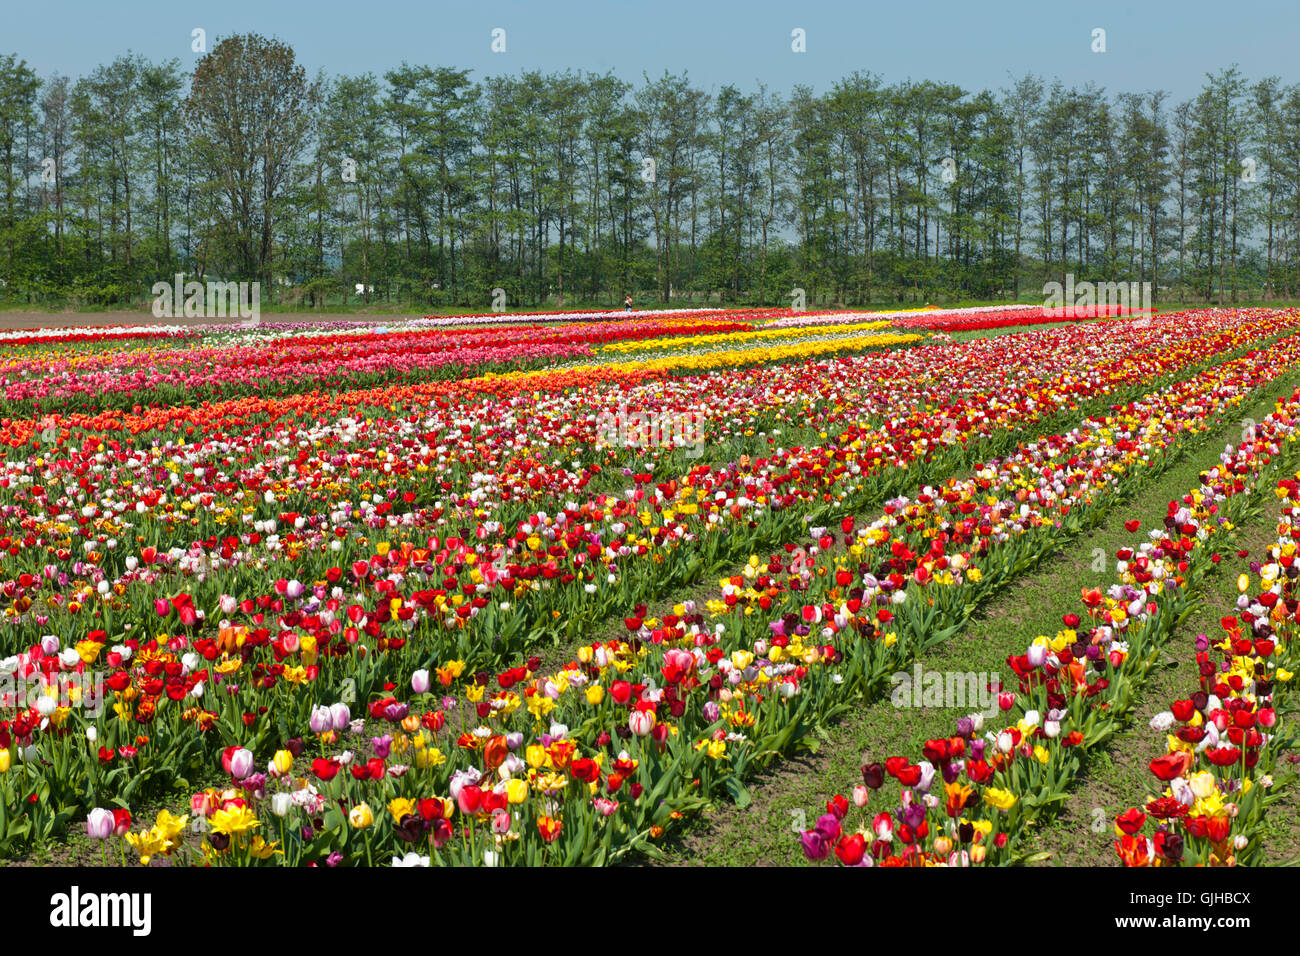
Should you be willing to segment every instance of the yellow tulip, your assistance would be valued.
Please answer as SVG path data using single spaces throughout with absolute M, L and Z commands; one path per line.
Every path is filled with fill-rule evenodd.
M 403 817 L 414 814 L 416 810 L 415 802 L 408 798 L 395 798 L 389 802 L 387 809 L 395 822 L 399 824 Z
M 222 809 L 215 812 L 211 818 L 212 831 L 232 836 L 248 831 L 260 825 L 255 813 L 246 806 L 242 806 L 229 810 Z
M 415 758 L 416 766 L 420 769 L 427 769 L 439 766 L 446 762 L 446 758 L 437 747 L 427 747 L 418 750 Z
M 1006 790 L 994 788 L 987 788 L 984 793 L 984 801 L 990 805 L 1000 810 L 1005 811 L 1010 809 L 1016 803 L 1016 798 L 1014 794 Z
M 529 786 L 526 780 L 518 778 L 512 778 L 506 782 L 506 793 L 509 804 L 521 804 L 527 799 L 529 792 Z
M 374 817 L 372 812 L 367 803 L 363 802 L 350 810 L 348 816 L 349 822 L 352 827 L 359 830 L 369 828 L 374 822 Z

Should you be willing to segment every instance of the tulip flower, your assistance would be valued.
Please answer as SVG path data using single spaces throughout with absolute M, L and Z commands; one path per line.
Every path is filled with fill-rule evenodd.
M 255 759 L 251 751 L 239 747 L 230 757 L 228 769 L 232 777 L 237 780 L 242 780 L 250 775 L 253 771 Z
M 355 829 L 361 830 L 366 829 L 373 825 L 374 821 L 374 815 L 367 803 L 363 802 L 351 808 L 348 814 L 348 820 L 350 825 Z
M 90 839 L 99 840 L 104 840 L 113 835 L 115 827 L 115 818 L 111 811 L 97 807 L 91 811 L 87 818 L 87 834 Z
M 349 709 L 346 704 L 340 702 L 333 705 L 329 708 L 332 730 L 341 731 L 348 729 L 351 721 L 351 717 Z
M 650 734 L 656 726 L 655 714 L 651 711 L 633 710 L 629 715 L 628 727 L 635 736 L 644 737 Z

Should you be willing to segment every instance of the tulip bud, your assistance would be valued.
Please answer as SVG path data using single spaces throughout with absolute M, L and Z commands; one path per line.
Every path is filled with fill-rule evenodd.
M 112 835 L 115 827 L 115 818 L 111 811 L 100 808 L 94 808 L 89 814 L 87 820 L 87 832 L 90 839 L 103 840 Z
M 654 713 L 649 711 L 635 710 L 629 714 L 629 728 L 637 737 L 644 737 L 650 734 L 655 726 L 656 719 Z
M 332 728 L 332 718 L 328 706 L 322 705 L 312 707 L 309 719 L 309 726 L 313 733 L 324 733 Z
M 1192 792 L 1197 799 L 1205 799 L 1215 792 L 1217 787 L 1213 774 L 1205 771 L 1191 776 L 1188 782 Z
M 280 776 L 288 774 L 292 767 L 294 757 L 290 751 L 282 749 L 276 752 L 271 762 L 271 771 L 273 775 Z
M 247 749 L 239 748 L 230 756 L 230 775 L 237 780 L 243 780 L 253 772 L 254 764 L 254 755 Z
M 509 804 L 522 804 L 527 799 L 529 791 L 529 785 L 525 779 L 513 778 L 506 782 L 506 793 Z
M 332 729 L 340 731 L 348 729 L 350 723 L 351 717 L 349 709 L 346 704 L 340 702 L 333 705 L 329 708 Z
M 354 829 L 365 829 L 371 826 L 374 822 L 374 818 L 373 813 L 367 804 L 363 802 L 350 810 L 348 816 L 349 822 Z

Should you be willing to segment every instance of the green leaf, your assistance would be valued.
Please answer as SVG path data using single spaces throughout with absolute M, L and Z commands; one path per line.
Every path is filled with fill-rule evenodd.
M 748 790 L 736 775 L 730 774 L 725 777 L 725 785 L 737 808 L 742 809 L 750 805 L 752 798 Z

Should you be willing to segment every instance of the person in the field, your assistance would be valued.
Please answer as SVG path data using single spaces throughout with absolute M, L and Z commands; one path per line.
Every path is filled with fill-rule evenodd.
M 625 298 L 625 311 L 629 312 L 633 310 L 633 301 L 632 296 L 629 292 Z

